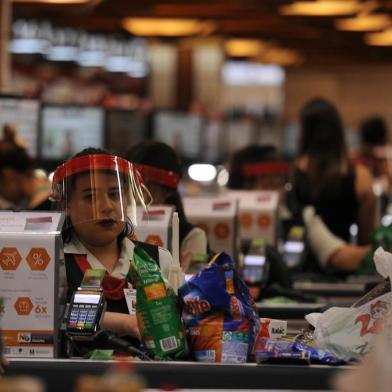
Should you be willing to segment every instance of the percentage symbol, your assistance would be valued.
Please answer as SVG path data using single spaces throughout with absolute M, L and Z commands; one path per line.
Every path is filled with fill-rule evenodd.
M 37 253 L 34 253 L 32 257 L 33 257 L 34 263 L 37 266 L 42 266 L 44 262 L 42 256 L 39 252 L 35 252 Z

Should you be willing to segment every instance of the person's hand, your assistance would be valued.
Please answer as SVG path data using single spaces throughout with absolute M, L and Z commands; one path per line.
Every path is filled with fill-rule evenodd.
M 100 328 L 108 330 L 113 332 L 119 335 L 119 336 L 130 335 L 139 339 L 140 341 L 140 332 L 138 326 L 136 315 L 132 315 L 124 313 L 112 312 L 105 312 L 102 320 L 100 324 Z
M 134 315 L 126 315 L 127 317 L 126 325 L 125 326 L 127 333 L 128 334 L 141 340 L 141 337 L 138 325 L 136 316 Z

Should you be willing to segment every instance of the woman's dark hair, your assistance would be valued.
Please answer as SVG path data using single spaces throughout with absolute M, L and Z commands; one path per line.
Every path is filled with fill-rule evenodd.
M 373 116 L 368 118 L 361 123 L 360 128 L 360 132 L 362 143 L 373 146 L 385 145 L 387 143 L 387 139 L 388 133 L 386 124 L 384 120 L 379 116 Z
M 229 167 L 229 179 L 227 185 L 229 189 L 236 189 L 240 190 L 245 188 L 245 177 L 243 171 L 243 166 L 247 164 L 273 160 L 278 158 L 277 150 L 275 146 L 271 145 L 250 145 L 236 151 L 232 156 L 230 160 Z
M 126 152 L 125 157 L 128 160 L 133 163 L 138 163 L 174 172 L 181 178 L 182 172 L 182 166 L 179 158 L 175 150 L 165 143 L 154 141 L 145 141 L 134 146 Z M 174 205 L 180 221 L 180 239 L 180 244 L 188 233 L 189 233 L 193 226 L 188 222 L 186 218 L 182 201 L 178 190 L 159 184 L 157 184 L 167 191 L 169 195 L 164 202 L 167 204 Z
M 175 150 L 165 143 L 154 141 L 145 141 L 134 146 L 126 152 L 125 157 L 128 160 L 133 163 L 138 163 L 174 172 L 181 178 L 182 173 L 181 162 Z M 169 204 L 175 205 L 177 211 L 180 219 L 185 217 L 184 211 L 181 199 L 177 190 L 160 184 L 159 185 L 170 193 L 166 201 Z
M 167 144 L 156 141 L 144 141 L 134 146 L 127 151 L 124 157 L 131 162 L 148 165 L 169 171 L 172 171 L 181 177 L 182 169 L 180 160 L 175 150 Z
M 0 147 L 0 170 L 5 168 L 9 168 L 22 173 L 27 173 L 33 170 L 35 166 L 34 160 L 30 157 L 25 149 L 16 145 L 11 147 L 9 146 Z
M 342 165 L 349 163 L 345 139 L 342 122 L 339 114 L 335 107 L 329 102 L 321 98 L 315 98 L 308 102 L 303 108 L 300 115 L 301 131 L 300 155 L 305 155 L 309 158 L 308 167 L 308 171 L 312 185 L 313 196 L 319 195 L 323 190 L 336 191 L 339 185 L 342 174 Z
M 87 147 L 76 154 L 70 159 L 91 155 L 101 154 L 114 156 L 113 154 L 106 150 L 92 147 Z M 72 223 L 69 217 L 66 218 L 62 232 L 63 243 L 66 243 L 70 241 L 72 237 L 73 227 Z M 120 244 L 123 239 L 127 237 L 133 233 L 133 227 L 132 223 L 128 217 L 127 221 L 123 231 L 118 237 L 118 244 Z M 84 172 L 76 174 L 70 176 L 66 179 L 67 183 L 66 190 L 72 190 L 77 178 Z M 124 179 L 124 188 L 127 189 L 127 183 Z M 70 193 L 66 196 L 70 198 Z

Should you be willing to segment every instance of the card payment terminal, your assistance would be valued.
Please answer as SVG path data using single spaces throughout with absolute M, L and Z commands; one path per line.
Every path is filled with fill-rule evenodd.
M 66 326 L 67 333 L 72 333 L 86 335 L 94 334 L 98 329 L 101 317 L 103 313 L 105 301 L 104 300 L 103 292 L 98 290 L 92 290 L 78 289 L 73 295 L 72 299 L 69 306 L 67 323 Z
M 85 272 L 81 285 L 74 293 L 71 299 L 68 310 L 68 316 L 66 320 L 66 333 L 73 335 L 79 335 L 86 336 L 95 334 L 97 332 L 102 315 L 105 309 L 105 300 L 101 284 L 105 271 L 106 270 L 94 269 L 90 269 Z

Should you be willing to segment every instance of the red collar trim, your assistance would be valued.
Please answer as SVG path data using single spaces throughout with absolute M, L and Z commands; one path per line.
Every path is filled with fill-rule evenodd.
M 128 287 L 128 282 L 124 279 L 120 279 L 112 276 L 106 271 L 101 285 L 106 299 L 115 300 L 120 300 L 124 298 L 124 289 Z M 87 269 L 91 269 L 91 266 L 87 259 L 86 255 L 74 255 L 74 258 L 81 272 L 84 274 Z

